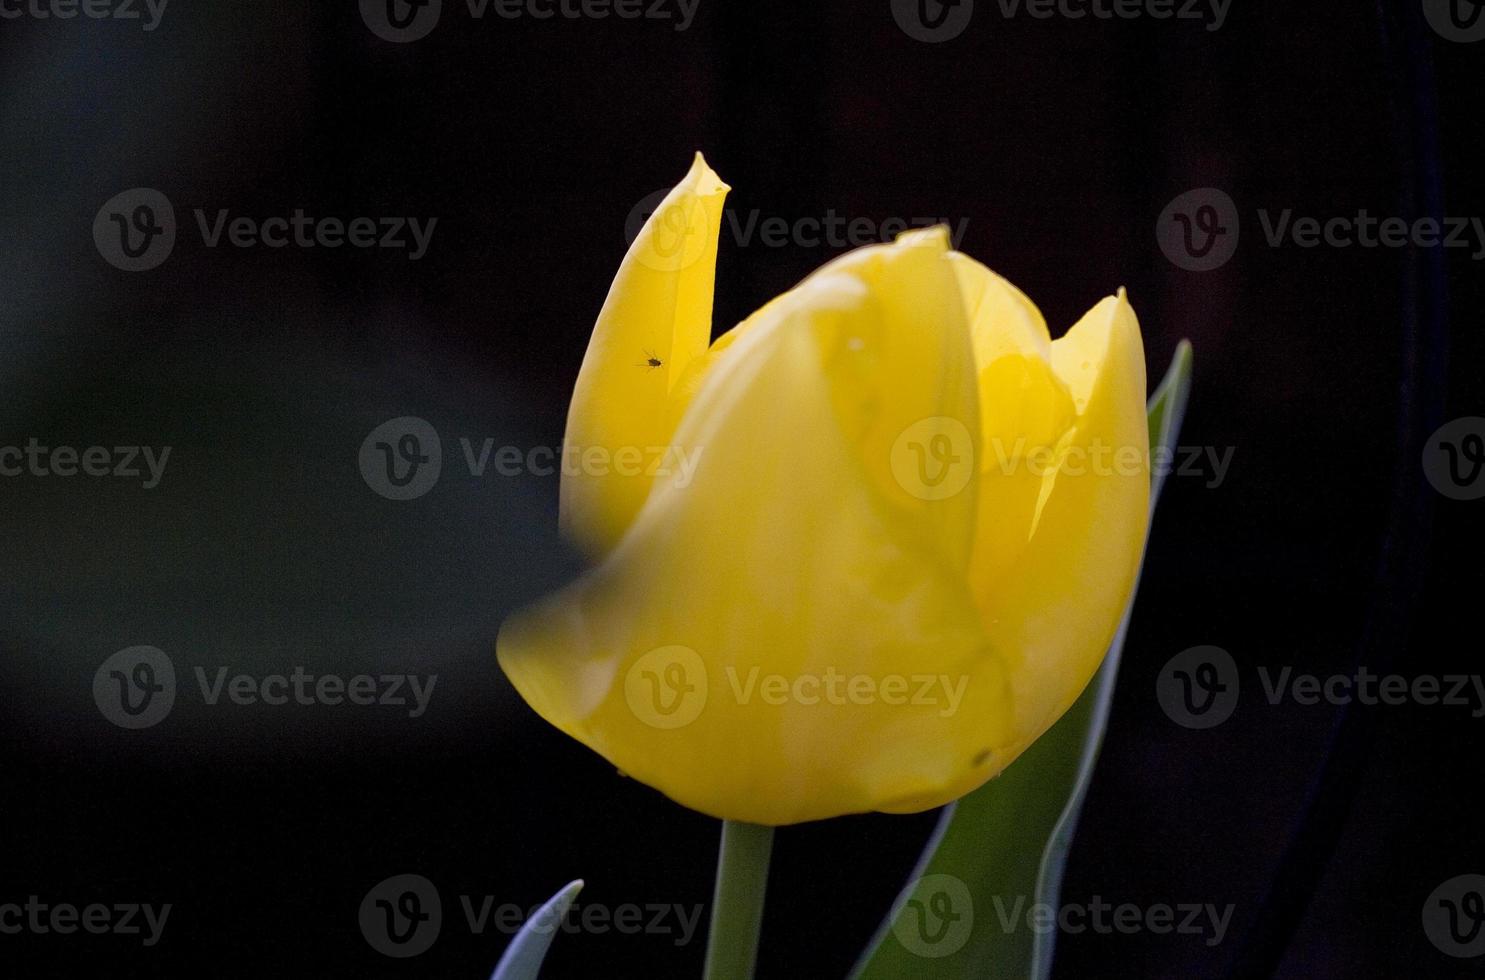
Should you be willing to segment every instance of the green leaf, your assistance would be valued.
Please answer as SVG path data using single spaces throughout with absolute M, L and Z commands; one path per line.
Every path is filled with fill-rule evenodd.
M 506 950 L 492 975 L 491 980 L 536 980 L 553 938 L 569 908 L 585 884 L 580 878 L 571 882 L 544 904 L 522 927 Z
M 916 978 L 1042 978 L 1049 977 L 1057 929 L 1033 930 L 1026 921 L 1030 909 L 1040 904 L 1058 908 L 1064 865 L 1106 728 L 1130 613 L 1127 609 L 1104 663 L 1073 707 L 999 777 L 945 809 L 910 881 L 852 973 L 855 980 L 912 980 Z M 1151 451 L 1174 450 L 1184 416 L 1190 388 L 1193 351 L 1184 340 L 1148 405 Z M 1165 481 L 1158 471 L 1152 478 L 1151 513 Z
M 1151 452 L 1159 448 L 1173 451 L 1183 422 L 1189 398 L 1193 357 L 1191 344 L 1183 339 L 1178 346 L 1165 376 L 1150 399 L 1148 407 Z M 1151 508 L 1152 514 L 1164 484 L 1165 473 L 1157 473 L 1152 480 Z

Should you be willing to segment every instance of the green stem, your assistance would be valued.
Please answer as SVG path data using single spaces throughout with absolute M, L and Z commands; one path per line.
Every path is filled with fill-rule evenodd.
M 754 973 L 773 838 L 773 828 L 724 820 L 722 831 L 704 980 L 751 980 Z

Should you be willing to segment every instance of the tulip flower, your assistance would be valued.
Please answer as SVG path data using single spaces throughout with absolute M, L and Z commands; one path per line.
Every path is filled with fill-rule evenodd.
M 701 158 L 644 225 L 625 258 L 598 320 L 575 389 L 565 438 L 582 464 L 562 478 L 562 528 L 595 562 L 581 579 L 507 621 L 498 643 L 499 663 L 536 713 L 633 776 L 686 806 L 726 820 L 776 826 L 866 811 L 917 812 L 957 800 L 1003 770 L 1071 706 L 1097 670 L 1132 593 L 1147 529 L 1149 482 L 1144 353 L 1137 319 L 1123 292 L 1104 299 L 1055 342 L 1036 307 L 1006 280 L 951 248 L 943 228 L 917 231 L 839 257 L 711 343 L 714 270 L 726 187 Z

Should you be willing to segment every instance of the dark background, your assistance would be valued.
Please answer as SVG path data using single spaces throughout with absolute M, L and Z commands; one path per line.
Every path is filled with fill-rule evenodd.
M 503 616 L 577 568 L 555 541 L 556 479 L 468 478 L 456 439 L 556 446 L 572 384 L 637 202 L 680 177 L 699 148 L 730 184 L 739 215 L 967 218 L 964 248 L 1024 288 L 1058 332 L 1122 283 L 1141 317 L 1152 377 L 1184 336 L 1196 345 L 1195 387 L 1183 445 L 1236 448 L 1225 482 L 1172 478 L 1157 520 L 1106 745 L 1067 873 L 1067 901 L 1235 904 L 1234 926 L 1219 947 L 1181 936 L 1063 936 L 1057 975 L 1363 977 L 1480 975 L 1481 963 L 1444 958 L 1420 929 L 1423 901 L 1446 878 L 1485 870 L 1478 788 L 1485 724 L 1466 709 L 1272 706 L 1249 695 L 1228 724 L 1202 733 L 1173 725 L 1155 702 L 1155 676 L 1173 654 L 1201 643 L 1226 647 L 1251 679 L 1258 664 L 1330 675 L 1363 663 L 1408 674 L 1481 672 L 1477 504 L 1433 493 L 1418 466 L 1426 436 L 1449 418 L 1481 414 L 1481 266 L 1465 251 L 1268 247 L 1253 214 L 1480 215 L 1481 45 L 1448 42 L 1430 31 L 1417 4 L 1237 2 L 1219 32 L 1197 22 L 1006 19 L 985 0 L 961 37 L 928 45 L 897 29 L 887 0 L 703 0 L 689 31 L 651 20 L 474 20 L 453 0 L 428 39 L 393 45 L 369 32 L 353 3 L 176 3 L 153 33 L 134 22 L 0 19 L 0 445 L 171 445 L 160 488 L 118 480 L 0 478 L 0 901 L 173 903 L 159 946 L 120 936 L 0 936 L 0 973 L 18 976 L 488 976 L 508 937 L 469 933 L 456 896 L 532 905 L 581 875 L 586 903 L 707 903 L 719 826 L 632 782 L 534 717 L 499 675 L 492 649 Z M 927 816 L 849 818 L 780 832 L 759 969 L 764 977 L 841 977 L 876 926 L 933 824 Z M 188 670 L 437 673 L 430 710 L 203 707 L 188 676 L 172 715 L 156 728 L 124 732 L 99 715 L 90 683 L 104 657 L 133 644 L 157 645 Z M 254 215 L 438 217 L 426 258 L 381 250 L 203 248 L 190 209 Z M 446 924 L 434 948 L 412 961 L 382 958 L 360 936 L 356 908 L 372 884 L 404 871 L 427 875 L 443 892 Z M 427 418 L 444 438 L 444 478 L 418 501 L 385 501 L 362 481 L 355 454 L 370 429 L 402 414 Z M 1166 260 L 1154 239 L 1156 216 L 1178 192 L 1223 187 L 1245 219 L 1237 257 L 1215 273 L 1188 273 Z M 662 935 L 561 935 L 546 976 L 699 976 L 705 919 L 687 946 Z M 103 262 L 90 231 L 104 200 L 144 185 L 174 201 L 182 235 L 163 267 L 132 275 Z M 723 237 L 716 322 L 723 329 L 836 253 L 827 247 L 741 245 Z

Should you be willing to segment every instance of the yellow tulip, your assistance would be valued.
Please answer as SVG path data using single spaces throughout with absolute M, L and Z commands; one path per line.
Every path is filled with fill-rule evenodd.
M 727 188 L 698 155 L 693 168 L 649 219 L 624 260 L 596 326 L 574 393 L 566 441 L 583 465 L 562 478 L 562 526 L 596 561 L 585 577 L 505 623 L 497 646 L 501 666 L 535 712 L 633 776 L 692 809 L 725 819 L 775 826 L 865 811 L 917 812 L 955 800 L 1003 770 L 1072 705 L 1099 666 L 1131 594 L 1147 527 L 1149 489 L 1144 356 L 1137 320 L 1123 293 L 1100 301 L 1065 337 L 1053 342 L 1037 308 L 1009 283 L 950 247 L 943 229 L 917 231 L 837 258 L 709 346 L 717 242 Z

